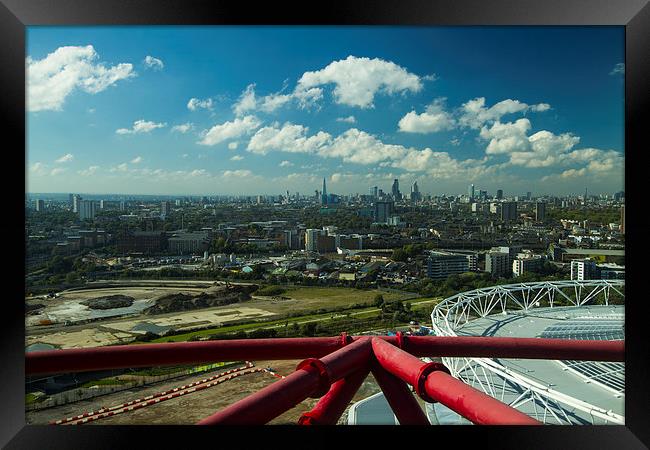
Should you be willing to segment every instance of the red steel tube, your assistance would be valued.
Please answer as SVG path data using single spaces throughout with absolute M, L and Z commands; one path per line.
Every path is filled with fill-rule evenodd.
M 371 370 L 380 387 L 399 422 L 402 425 L 431 425 L 426 415 L 411 392 L 408 386 L 405 382 L 389 373 L 375 361 L 371 366 Z
M 359 388 L 369 373 L 369 369 L 365 368 L 354 373 L 332 384 L 331 388 L 325 396 L 316 404 L 312 410 L 301 415 L 298 421 L 299 425 L 335 425 Z
M 461 381 L 442 371 L 437 371 L 428 375 L 424 386 L 427 394 L 434 400 L 447 406 L 475 424 L 484 425 L 542 425 L 539 421 L 475 389 Z
M 527 415 L 487 395 L 456 379 L 442 370 L 438 370 L 428 373 L 426 370 L 429 365 L 422 362 L 416 357 L 380 339 L 372 338 L 372 346 L 375 357 L 384 369 L 418 389 L 424 388 L 424 392 L 432 401 L 438 401 L 476 424 L 493 425 L 540 425 L 541 423 Z
M 448 337 L 438 336 L 403 336 L 404 347 L 402 349 L 415 356 L 458 357 L 518 358 L 525 359 L 611 361 L 621 362 L 625 360 L 624 349 L 625 345 L 623 340 L 609 341 L 577 340 L 564 339 L 532 338 L 481 337 L 461 336 Z M 383 337 L 378 338 L 397 346 L 397 337 Z
M 320 338 L 291 338 L 253 339 L 129 345 L 31 352 L 26 354 L 25 375 L 35 375 L 100 370 L 114 368 L 132 368 L 249 359 L 281 360 L 323 356 L 342 347 L 341 337 L 324 337 Z M 533 338 L 408 336 L 404 338 L 404 350 L 416 356 L 453 356 L 508 358 L 590 360 L 599 361 L 624 361 L 624 341 L 595 341 Z M 381 337 L 392 345 L 397 343 L 396 337 Z M 365 337 L 353 337 L 355 342 Z
M 300 403 L 319 387 L 319 376 L 315 371 L 305 370 L 297 370 L 284 378 L 249 396 L 198 422 L 197 425 L 259 425 L 264 424 Z
M 322 357 L 342 347 L 341 337 L 321 337 L 317 338 L 295 338 L 249 339 L 171 343 L 126 345 L 89 348 L 42 351 L 26 353 L 25 360 L 25 375 L 34 375 L 101 370 L 113 368 L 131 368 L 157 366 L 191 364 L 203 362 L 211 362 L 245 360 L 275 360 L 298 359 L 310 357 Z
M 290 375 L 198 422 L 197 425 L 257 425 L 264 424 L 286 411 L 294 407 L 299 403 L 322 388 L 324 377 L 328 383 L 332 383 L 367 365 L 371 350 L 370 340 L 365 338 L 348 345 L 322 358 L 318 363 L 326 370 L 326 374 L 320 373 L 315 366 L 299 364 L 299 369 Z

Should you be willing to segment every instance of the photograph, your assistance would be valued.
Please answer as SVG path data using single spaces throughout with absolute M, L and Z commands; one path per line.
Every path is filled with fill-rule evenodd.
M 187 425 L 191 424 L 430 425 L 508 424 L 625 425 L 625 28 L 620 26 L 478 27 L 400 26 L 229 26 L 26 26 L 25 291 L 25 423 L 37 425 Z

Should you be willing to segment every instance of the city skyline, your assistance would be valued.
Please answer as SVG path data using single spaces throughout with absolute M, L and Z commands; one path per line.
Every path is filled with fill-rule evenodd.
M 405 187 L 417 181 L 421 193 L 465 193 L 469 184 L 493 194 L 499 189 L 514 195 L 531 191 L 544 195 L 563 195 L 588 191 L 595 194 L 623 191 L 623 105 L 623 28 L 611 27 L 443 27 L 198 27 L 29 27 L 27 55 L 27 191 L 47 193 L 83 192 L 99 194 L 116 193 L 117 185 L 127 195 L 253 195 L 298 192 L 309 196 L 327 178 L 328 192 L 340 194 L 366 193 L 374 185 L 389 193 L 392 180 L 399 179 Z

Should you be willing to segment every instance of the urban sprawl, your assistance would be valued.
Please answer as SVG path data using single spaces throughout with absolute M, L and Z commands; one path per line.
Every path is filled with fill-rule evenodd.
M 491 281 L 562 279 L 624 278 L 624 249 L 625 217 L 623 192 L 595 195 L 533 196 L 531 192 L 514 195 L 498 190 L 492 194 L 471 184 L 463 195 L 423 195 L 414 181 L 408 194 L 402 192 L 397 178 L 388 191 L 374 185 L 367 194 L 339 195 L 328 192 L 325 178 L 321 188 L 310 195 L 287 192 L 281 195 L 193 197 L 63 194 L 29 194 L 26 200 L 27 266 L 27 292 L 60 288 L 88 280 L 118 278 L 148 278 L 157 270 L 157 277 L 179 278 L 210 274 L 218 278 L 362 287 L 418 287 L 469 272 L 484 273 Z

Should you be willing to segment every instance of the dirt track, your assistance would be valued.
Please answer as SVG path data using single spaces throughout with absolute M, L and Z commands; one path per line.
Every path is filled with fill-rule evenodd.
M 156 424 L 193 424 L 221 409 L 279 380 L 269 373 L 248 374 L 198 392 L 168 400 L 151 406 L 98 420 L 85 425 L 114 425 L 131 424 L 135 425 Z M 82 413 L 131 401 L 141 397 L 170 389 L 206 378 L 210 373 L 180 378 L 141 388 L 124 391 L 49 409 L 26 413 L 26 424 L 46 424 L 50 421 L 78 415 Z M 274 419 L 268 424 L 295 424 L 302 413 L 308 411 L 317 403 L 318 399 L 307 399 L 294 408 Z M 280 375 L 288 375 L 294 371 L 299 360 L 287 361 L 254 361 L 256 367 L 271 367 Z M 373 377 L 370 374 L 352 401 L 356 401 L 380 391 Z

